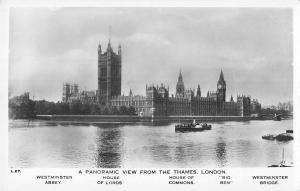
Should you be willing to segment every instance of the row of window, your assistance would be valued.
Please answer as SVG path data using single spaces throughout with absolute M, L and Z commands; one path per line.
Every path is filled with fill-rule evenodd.
M 143 106 L 148 105 L 146 101 L 112 101 L 112 105 L 115 106 L 123 106 L 121 105 L 128 106 Z

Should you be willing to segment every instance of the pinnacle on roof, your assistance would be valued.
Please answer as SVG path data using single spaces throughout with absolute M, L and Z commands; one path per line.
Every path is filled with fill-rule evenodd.
M 223 72 L 221 68 L 221 72 L 219 77 L 219 81 L 225 81 L 224 78 Z
M 179 81 L 183 81 L 182 73 L 181 72 L 181 68 L 180 70 L 178 80 Z
M 110 38 L 108 44 L 107 49 L 112 49 L 111 46 Z

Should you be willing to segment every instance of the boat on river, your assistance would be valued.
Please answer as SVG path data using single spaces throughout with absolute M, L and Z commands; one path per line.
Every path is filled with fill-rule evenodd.
M 287 130 L 286 133 L 282 133 L 277 135 L 273 134 L 269 134 L 262 136 L 262 139 L 269 140 L 273 140 L 271 141 L 275 140 L 283 142 L 289 141 L 293 140 L 293 130 Z
M 207 130 L 211 130 L 212 126 L 210 124 L 204 123 L 196 123 L 194 119 L 193 123 L 186 123 L 176 124 L 175 127 L 175 131 L 182 132 L 188 132 L 186 131 L 195 132 Z
M 277 135 L 269 134 L 262 136 L 262 139 L 271 140 L 275 140 Z
M 289 133 L 282 133 L 276 136 L 276 138 L 277 141 L 285 141 L 283 142 L 293 140 L 293 135 Z

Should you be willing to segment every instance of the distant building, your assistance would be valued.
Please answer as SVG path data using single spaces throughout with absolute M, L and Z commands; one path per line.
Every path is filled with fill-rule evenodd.
M 111 101 L 110 103 L 112 97 L 121 95 L 121 66 L 122 68 L 121 46 L 119 45 L 117 53 L 114 52 L 111 46 L 110 39 L 109 41 L 106 52 L 102 53 L 101 46 L 99 43 L 98 50 L 98 82 L 97 99 L 99 104 L 103 106 L 110 105 Z
M 79 87 L 78 84 L 64 83 L 63 86 L 63 94 L 62 101 L 65 102 L 69 102 L 71 97 L 73 97 L 77 95 L 79 91 Z
M 73 102 L 78 101 L 82 103 L 97 103 L 97 100 L 95 91 L 82 91 L 78 93 L 73 95 L 70 97 L 69 102 Z
M 253 99 L 252 101 L 251 99 L 251 114 L 259 114 L 261 111 L 261 104 L 259 103 L 257 99 Z
M 13 104 L 17 106 L 20 106 L 22 104 L 28 104 L 30 100 L 29 93 L 30 92 L 25 92 L 25 93 L 19 96 L 15 96 L 9 99 L 9 101 L 12 105 Z
M 241 116 L 250 116 L 251 114 L 251 98 L 248 96 L 241 95 L 243 96 L 239 96 L 237 97 L 238 109 L 238 115 Z
M 63 94 L 62 101 L 66 103 L 71 103 L 77 101 L 81 102 L 82 103 L 96 103 L 97 101 L 96 95 L 95 91 L 79 91 L 79 87 L 78 84 L 65 83 L 63 86 Z

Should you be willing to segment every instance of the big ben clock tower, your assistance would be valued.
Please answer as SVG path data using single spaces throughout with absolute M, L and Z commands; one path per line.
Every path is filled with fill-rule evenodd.
M 221 102 L 225 102 L 226 100 L 226 83 L 224 79 L 224 76 L 222 70 L 221 71 L 220 76 L 218 81 L 217 84 L 217 98 L 218 100 L 216 101 Z

